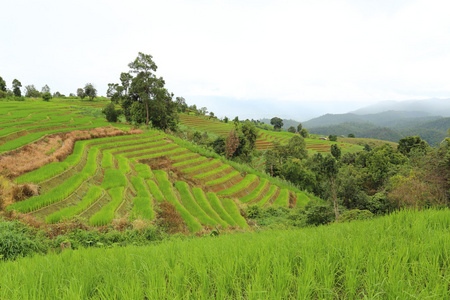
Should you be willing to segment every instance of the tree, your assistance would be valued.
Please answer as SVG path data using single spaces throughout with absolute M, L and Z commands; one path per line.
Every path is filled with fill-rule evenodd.
M 108 122 L 117 122 L 118 116 L 118 114 L 113 103 L 109 102 L 104 108 L 102 112 L 104 113 Z
M 124 90 L 124 94 L 126 95 L 128 94 L 128 90 L 130 86 L 131 82 L 131 81 L 133 77 L 131 74 L 124 72 L 122 72 L 120 76 L 120 80 L 122 84 L 122 86 Z
M 7 91 L 6 86 L 6 84 L 5 80 L 1 77 L 0 78 L 0 91 L 6 92 Z
M 97 91 L 93 85 L 92 83 L 87 83 L 84 88 L 84 92 L 86 96 L 90 98 L 91 102 L 97 95 Z
M 307 138 L 309 137 L 309 133 L 307 129 L 303 128 L 302 128 L 300 132 L 300 134 L 303 138 Z
M 227 116 L 225 116 L 223 120 L 224 123 L 228 123 L 228 119 L 229 120 Z
M 330 141 L 337 141 L 337 135 L 329 135 L 329 137 L 328 137 Z
M 301 132 L 303 128 L 301 123 L 300 122 L 297 126 L 297 132 L 301 133 L 299 132 Z
M 302 136 L 296 135 L 294 135 L 288 142 L 288 143 L 285 147 L 287 155 L 288 156 L 294 158 L 300 159 L 304 159 L 308 157 L 308 153 L 306 149 L 306 143 Z
M 288 129 L 288 132 L 295 133 L 296 133 L 296 130 L 294 126 L 290 126 Z
M 122 99 L 124 88 L 118 84 L 110 83 L 108 84 L 107 97 L 110 97 L 112 102 L 117 103 L 119 103 L 120 99 Z
M 49 93 L 51 92 L 45 92 L 47 93 L 43 93 L 42 96 L 43 100 L 48 102 L 52 97 L 53 96 Z
M 328 180 L 331 193 L 331 198 L 332 198 L 336 221 L 339 222 L 339 217 L 338 202 L 336 184 L 336 178 L 339 170 L 338 165 L 336 160 L 333 156 L 329 155 L 328 155 L 323 159 L 321 167 L 322 173 Z
M 226 140 L 225 150 L 226 156 L 227 158 L 231 158 L 239 146 L 239 138 L 237 133 L 236 130 L 231 130 Z
M 177 107 L 178 112 L 186 112 L 186 111 L 188 107 L 184 98 L 182 97 L 176 97 L 176 101 Z
M 42 87 L 41 92 L 42 94 L 46 93 L 50 93 L 50 87 L 49 89 L 48 85 L 44 85 L 46 86 Z
M 332 146 L 331 144 L 331 155 L 337 160 L 339 160 L 341 156 L 341 150 L 338 146 L 337 144 L 333 144 Z
M 280 130 L 282 128 L 283 124 L 283 120 L 281 118 L 275 117 L 273 118 L 272 118 L 270 122 L 271 124 L 272 125 L 273 125 L 275 130 Z
M 249 121 L 246 121 L 242 124 L 241 129 L 241 130 L 247 141 L 248 146 L 249 150 L 253 150 L 255 147 L 256 142 L 258 134 L 258 130 L 254 124 L 255 123 L 253 123 Z
M 202 115 L 206 115 L 208 112 L 208 111 L 206 107 L 202 107 L 201 109 L 200 107 L 200 112 Z
M 127 100 L 122 102 L 123 110 L 127 110 L 129 105 L 133 102 L 138 102 L 143 103 L 145 110 L 145 120 L 147 126 L 151 120 L 153 126 L 163 129 L 169 128 L 175 131 L 177 122 L 178 121 L 176 111 L 177 107 L 176 103 L 172 101 L 173 95 L 164 88 L 165 82 L 162 77 L 156 77 L 155 73 L 157 68 L 152 56 L 139 52 L 139 53 L 136 59 L 128 65 L 131 68 L 130 73 L 136 74 L 136 77 L 132 78 L 128 97 L 130 101 Z
M 78 88 L 77 91 L 77 96 L 81 98 L 82 101 L 86 96 L 86 95 L 83 89 L 82 88 Z
M 22 85 L 20 81 L 16 79 L 14 79 L 12 83 L 13 91 L 14 96 L 19 97 L 21 97 L 21 92 L 20 87 L 21 89 Z
M 58 98 L 64 96 L 58 91 L 54 93 L 53 96 L 54 98 Z
M 408 156 L 413 150 L 415 151 L 426 152 L 426 151 L 429 147 L 429 145 L 423 140 L 418 136 L 409 136 L 399 140 L 398 146 L 397 150 L 404 155 Z
M 34 85 L 28 85 L 26 86 L 25 87 L 25 97 L 30 97 L 37 98 L 41 96 L 40 92 L 36 89 Z
M 347 137 L 351 138 L 355 138 L 355 134 L 351 133 L 347 135 L 349 136 Z

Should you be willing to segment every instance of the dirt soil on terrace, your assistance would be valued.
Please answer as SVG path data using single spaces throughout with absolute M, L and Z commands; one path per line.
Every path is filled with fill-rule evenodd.
M 132 130 L 125 132 L 113 127 L 100 127 L 88 130 L 77 130 L 66 133 L 58 133 L 47 136 L 31 144 L 26 145 L 18 149 L 7 152 L 0 155 L 0 174 L 10 179 L 13 179 L 25 173 L 32 171 L 52 162 L 62 161 L 73 152 L 74 145 L 76 141 L 90 139 L 142 133 L 142 130 Z

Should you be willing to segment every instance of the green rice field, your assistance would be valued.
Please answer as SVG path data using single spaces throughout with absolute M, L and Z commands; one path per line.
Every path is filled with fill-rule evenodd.
M 15 261 L 0 262 L 0 299 L 450 299 L 450 210 L 446 210 L 403 211 L 369 221 L 361 221 L 295 230 L 237 233 L 231 235 L 167 241 L 149 246 L 114 247 L 109 249 L 97 248 L 64 251 L 60 254 L 53 253 L 43 256 L 26 257 Z

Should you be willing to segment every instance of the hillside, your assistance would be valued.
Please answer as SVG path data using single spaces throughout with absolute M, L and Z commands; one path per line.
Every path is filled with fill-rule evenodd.
M 440 143 L 446 136 L 447 129 L 450 128 L 450 118 L 445 118 L 434 116 L 429 116 L 428 113 L 408 111 L 387 111 L 375 114 L 361 115 L 351 114 L 353 113 L 335 115 L 329 114 L 307 121 L 303 125 L 309 129 L 311 133 L 325 135 L 333 134 L 346 136 L 351 133 L 359 137 L 379 139 L 395 142 L 406 136 L 413 136 L 418 135 L 432 145 Z
M 226 137 L 234 128 L 233 122 L 224 123 L 217 119 L 203 116 L 198 116 L 190 114 L 180 114 L 179 116 L 181 125 L 196 130 L 224 136 Z M 288 140 L 294 136 L 294 134 L 289 132 L 282 132 L 270 131 L 262 129 L 259 129 L 259 134 L 256 141 L 256 146 L 257 150 L 263 150 L 272 149 L 273 145 L 273 142 L 278 142 L 283 145 L 287 144 Z M 330 146 L 337 143 L 334 142 L 321 140 L 318 138 L 306 138 L 306 148 L 311 154 L 318 153 L 330 153 Z M 362 147 L 351 144 L 340 143 L 339 145 L 344 152 L 356 152 L 362 150 Z
M 92 226 L 105 226 L 121 218 L 154 222 L 159 211 L 167 215 L 172 206 L 183 220 L 172 230 L 193 233 L 219 226 L 223 229 L 249 227 L 239 210 L 247 205 L 254 204 L 262 207 L 271 205 L 287 207 L 305 206 L 310 199 L 320 200 L 280 180 L 229 161 L 214 153 L 177 138 L 156 130 L 130 131 L 130 125 L 121 125 L 126 131 L 119 131 L 112 135 L 105 134 L 109 124 L 101 118 L 84 117 L 82 108 L 76 108 L 74 101 L 69 109 L 65 104 L 40 102 L 12 102 L 1 107 L 1 113 L 4 117 L 0 123 L 3 127 L 0 138 L 2 142 L 0 149 L 6 151 L 0 158 L 0 167 L 18 184 L 35 186 L 39 194 L 10 205 L 5 209 L 26 214 L 48 224 L 57 223 L 75 217 L 83 218 Z M 55 136 L 58 140 L 42 159 L 42 165 L 32 165 L 37 158 L 26 154 L 31 149 L 42 147 L 50 148 L 49 134 Z M 63 132 L 78 131 L 71 143 L 72 147 L 60 154 L 62 145 L 70 146 L 68 138 Z M 20 156 L 23 165 L 31 166 L 21 171 L 15 165 L 7 162 L 17 161 Z M 267 137 L 261 136 L 262 147 Z M 95 137 L 94 131 L 103 133 Z

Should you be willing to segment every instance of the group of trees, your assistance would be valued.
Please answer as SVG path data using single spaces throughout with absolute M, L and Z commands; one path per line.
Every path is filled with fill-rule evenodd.
M 48 85 L 43 86 L 40 91 L 36 88 L 34 84 L 24 86 L 24 92 L 25 92 L 23 96 L 31 98 L 41 98 L 45 101 L 48 101 L 53 98 L 66 97 L 58 91 L 52 94 L 50 89 Z M 0 76 L 0 98 L 15 97 L 22 98 L 22 84 L 19 80 L 15 79 L 12 82 L 12 90 L 8 90 L 5 80 Z M 83 99 L 86 97 L 90 98 L 92 101 L 97 95 L 97 91 L 92 83 L 87 83 L 84 88 L 79 88 L 77 91 L 77 96 Z M 70 96 L 74 96 L 76 95 L 71 93 Z
M 419 137 L 407 137 L 400 140 L 398 148 L 394 149 L 388 144 L 357 153 L 347 153 L 343 154 L 337 145 L 332 145 L 331 154 L 323 155 L 319 153 L 312 156 L 307 155 L 304 142 L 300 136 L 296 135 L 284 146 L 276 144 L 272 150 L 266 152 L 266 172 L 273 176 L 278 176 L 292 182 L 304 190 L 311 192 L 323 199 L 328 199 L 330 204 L 329 210 L 334 213 L 337 220 L 341 211 L 357 209 L 370 211 L 375 214 L 382 214 L 401 207 L 410 207 L 421 208 L 431 206 L 448 206 L 450 194 L 450 140 L 448 139 L 438 147 L 432 148 Z
M 174 95 L 165 88 L 165 82 L 163 78 L 155 75 L 157 68 L 152 56 L 143 53 L 139 53 L 136 59 L 129 64 L 130 71 L 121 73 L 120 78 L 121 84 L 113 83 L 108 84 L 107 96 L 110 97 L 112 102 L 121 105 L 122 111 L 115 111 L 115 114 L 123 113 L 127 122 L 138 124 L 144 123 L 158 128 L 175 130 L 178 121 L 177 112 L 177 102 L 172 101 Z M 181 107 L 185 107 L 185 103 L 184 99 L 177 99 Z

